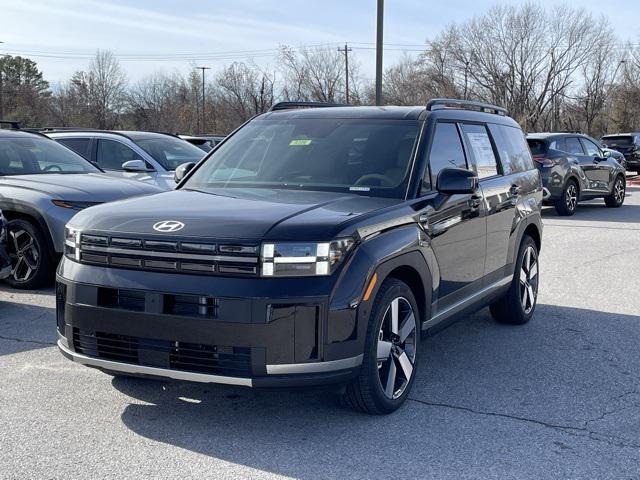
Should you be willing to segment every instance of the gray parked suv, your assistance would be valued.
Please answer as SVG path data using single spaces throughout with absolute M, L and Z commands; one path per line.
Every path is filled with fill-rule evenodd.
M 136 181 L 114 178 L 105 174 L 101 170 L 70 150 L 43 135 L 16 130 L 0 130 L 0 208 L 8 221 L 8 248 L 13 268 L 11 275 L 7 280 L 12 286 L 19 288 L 34 288 L 52 280 L 55 264 L 64 250 L 64 226 L 78 211 L 90 206 L 129 197 L 156 193 L 164 191 L 156 186 Z
M 597 198 L 604 198 L 607 207 L 621 207 L 624 201 L 626 185 L 625 170 L 619 163 L 603 150 L 596 140 L 586 135 L 575 133 L 536 133 L 527 135 L 527 140 L 542 180 L 544 196 L 544 204 L 554 205 L 559 215 L 569 216 L 575 213 L 579 201 Z
M 106 131 L 86 129 L 46 129 L 42 132 L 94 163 L 110 175 L 132 179 L 154 184 L 166 190 L 174 189 L 175 185 L 173 171 L 182 163 L 199 161 L 205 154 L 201 149 L 174 135 L 162 133 L 127 131 Z

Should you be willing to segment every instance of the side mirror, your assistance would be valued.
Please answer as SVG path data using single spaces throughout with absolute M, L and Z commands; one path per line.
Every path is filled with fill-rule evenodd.
M 603 152 L 603 158 L 607 158 L 611 157 L 611 152 L 607 150 L 606 150 L 604 151 Z
M 189 162 L 179 165 L 176 169 L 174 175 L 174 179 L 176 183 L 180 183 L 182 180 L 187 174 L 196 164 L 195 162 Z
M 443 194 L 449 195 L 458 194 L 471 194 L 476 192 L 478 188 L 478 177 L 476 173 L 469 170 L 457 168 L 445 168 L 439 172 L 437 179 L 437 191 Z
M 146 164 L 143 160 L 131 160 L 123 163 L 122 166 L 123 170 L 130 172 L 145 172 L 149 171 Z

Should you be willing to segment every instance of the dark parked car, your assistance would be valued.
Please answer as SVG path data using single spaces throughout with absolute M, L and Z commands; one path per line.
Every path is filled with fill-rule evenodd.
M 602 137 L 602 143 L 608 148 L 618 151 L 623 154 L 626 160 L 626 169 L 629 171 L 635 171 L 640 175 L 640 133 L 636 132 L 631 133 L 617 134 L 606 135 Z
M 579 201 L 597 198 L 604 198 L 606 206 L 616 208 L 622 205 L 625 197 L 626 181 L 624 168 L 616 161 L 604 153 L 601 146 L 593 138 L 577 133 L 536 133 L 527 135 L 527 140 L 537 167 L 541 175 L 544 191 L 544 203 L 554 205 L 559 215 L 574 215 Z
M 202 162 L 179 167 L 175 174 L 180 183 L 176 190 L 149 197 L 99 206 L 78 214 L 67 226 L 65 256 L 57 271 L 58 346 L 64 355 L 73 361 L 117 374 L 148 375 L 191 381 L 261 387 L 330 384 L 346 384 L 345 399 L 356 408 L 373 413 L 389 413 L 406 400 L 420 364 L 420 332 L 453 319 L 456 314 L 489 305 L 497 321 L 520 325 L 530 320 L 535 310 L 539 280 L 537 263 L 542 231 L 540 212 L 542 188 L 521 128 L 498 107 L 473 102 L 441 99 L 420 107 L 356 107 L 300 108 L 322 104 L 280 104 L 241 127 Z

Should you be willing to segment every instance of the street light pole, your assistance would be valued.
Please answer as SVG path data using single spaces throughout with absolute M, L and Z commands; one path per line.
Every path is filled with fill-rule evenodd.
M 383 58 L 383 27 L 384 5 L 384 0 L 377 0 L 377 24 L 376 47 L 376 72 L 375 89 L 376 105 L 382 105 L 382 80 Z
M 202 115 L 201 134 L 205 134 L 205 70 L 206 70 L 210 69 L 210 67 L 203 66 L 201 67 L 196 67 L 202 71 Z

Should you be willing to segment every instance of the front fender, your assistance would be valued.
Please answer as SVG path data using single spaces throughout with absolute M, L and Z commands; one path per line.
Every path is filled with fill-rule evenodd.
M 398 267 L 411 267 L 420 278 L 425 291 L 423 303 L 419 308 L 426 316 L 430 314 L 431 297 L 433 281 L 432 275 L 426 259 L 429 255 L 427 243 L 422 241 L 424 234 L 416 224 L 381 233 L 362 243 L 353 254 L 336 284 L 330 298 L 329 317 L 327 332 L 327 348 L 354 348 L 359 351 L 364 347 L 364 341 L 370 313 L 377 293 L 385 278 Z M 378 277 L 368 300 L 363 300 L 364 292 L 375 273 Z

